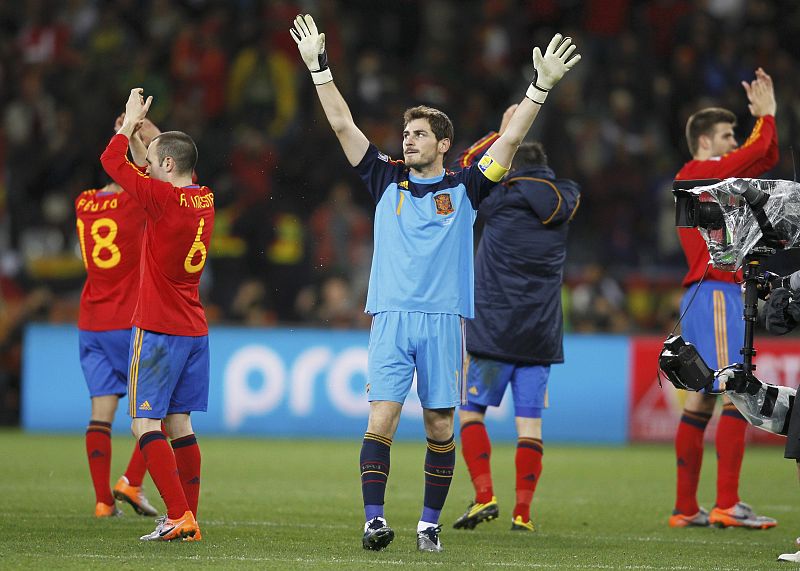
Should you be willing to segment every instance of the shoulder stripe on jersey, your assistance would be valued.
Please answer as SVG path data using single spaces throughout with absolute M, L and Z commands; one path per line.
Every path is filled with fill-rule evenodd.
M 142 171 L 139 166 L 132 162 L 126 158 L 126 163 L 132 167 L 136 172 L 138 175 L 144 178 L 149 178 L 149 176 Z
M 761 136 L 761 132 L 763 123 L 763 117 L 759 117 L 757 120 L 752 132 L 748 138 L 743 144 L 743 145 L 722 156 L 726 157 L 730 155 L 734 155 L 738 152 L 750 146 L 756 142 Z M 719 160 L 723 157 L 713 157 L 708 160 Z
M 404 200 L 404 193 L 401 192 L 399 193 L 400 197 L 398 203 L 398 205 L 396 211 L 396 215 L 400 215 L 401 210 Z
M 757 120 L 752 132 L 741 148 L 745 148 L 753 144 L 756 140 L 760 138 L 763 121 L 763 117 L 759 117 Z
M 472 146 L 465 151 L 460 162 L 460 167 L 465 167 L 469 166 L 476 155 L 486 150 L 500 135 L 496 133 L 492 133 L 485 136 L 472 145 Z
M 542 221 L 543 224 L 548 224 L 555 217 L 559 210 L 563 201 L 562 196 L 556 186 L 551 182 L 545 179 L 530 177 L 516 177 L 506 181 L 509 185 L 513 182 L 522 180 L 526 180 L 544 183 L 551 187 L 558 199 L 557 205 L 552 213 L 547 219 Z M 572 214 L 574 217 L 574 214 L 577 209 L 577 203 L 575 209 Z

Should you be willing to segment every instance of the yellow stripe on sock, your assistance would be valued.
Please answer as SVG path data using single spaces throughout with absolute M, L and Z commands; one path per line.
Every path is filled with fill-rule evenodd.
M 365 433 L 364 439 L 377 441 L 387 446 L 391 446 L 392 440 L 388 438 L 372 433 Z
M 386 476 L 388 475 L 386 474 L 388 473 L 379 471 L 373 470 L 367 470 L 369 471 L 365 471 L 361 472 L 362 475 L 370 473 L 380 474 Z
M 456 447 L 454 442 L 450 444 L 445 446 L 431 445 L 433 444 L 428 443 L 428 449 L 433 452 L 442 453 L 453 451 Z

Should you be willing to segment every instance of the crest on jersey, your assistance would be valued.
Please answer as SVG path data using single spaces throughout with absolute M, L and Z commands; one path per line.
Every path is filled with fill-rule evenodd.
M 436 213 L 442 215 L 446 215 L 455 211 L 452 205 L 450 193 L 443 193 L 438 195 L 434 196 L 436 207 Z

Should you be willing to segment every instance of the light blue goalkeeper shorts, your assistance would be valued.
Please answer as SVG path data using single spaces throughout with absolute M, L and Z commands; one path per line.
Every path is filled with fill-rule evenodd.
M 373 316 L 369 342 L 368 361 L 367 392 L 369 401 L 390 401 L 403 403 L 411 388 L 415 369 L 417 374 L 417 392 L 423 408 L 430 409 L 452 408 L 465 401 L 464 366 L 465 345 L 463 320 L 459 315 L 388 311 L 378 313 Z

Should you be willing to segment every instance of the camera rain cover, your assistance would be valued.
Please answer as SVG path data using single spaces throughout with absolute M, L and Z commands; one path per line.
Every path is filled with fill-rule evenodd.
M 697 195 L 700 202 L 715 202 L 722 208 L 723 222 L 721 229 L 712 229 L 698 228 L 705 241 L 714 267 L 726 271 L 735 271 L 742 266 L 744 258 L 762 237 L 762 232 L 753 210 L 736 189 L 734 183 L 743 180 L 770 196 L 763 208 L 767 218 L 776 232 L 779 242 L 786 248 L 797 246 L 800 242 L 800 183 L 782 180 L 741 179 L 730 178 L 709 186 L 700 186 L 687 190 L 691 193 Z

